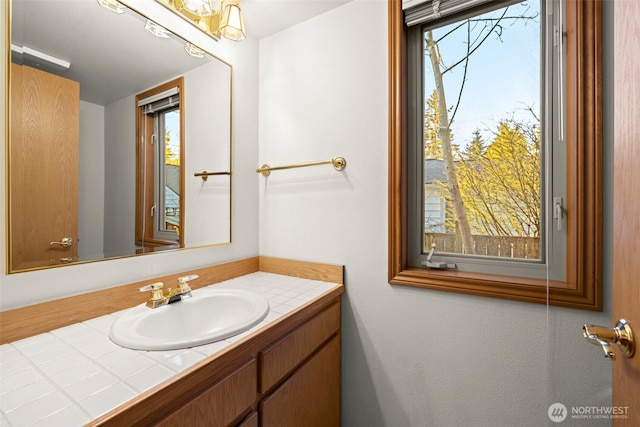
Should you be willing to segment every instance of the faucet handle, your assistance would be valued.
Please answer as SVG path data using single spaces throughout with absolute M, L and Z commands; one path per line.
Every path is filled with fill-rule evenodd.
M 157 282 L 152 284 L 151 284 L 138 288 L 138 292 L 142 292 L 151 291 L 151 301 L 155 301 L 163 299 L 163 296 L 162 289 L 164 285 L 163 282 Z
M 178 286 L 180 290 L 180 292 L 186 293 L 191 291 L 191 289 L 188 282 L 192 280 L 196 279 L 200 276 L 196 274 L 192 274 L 194 275 L 183 276 L 178 278 Z

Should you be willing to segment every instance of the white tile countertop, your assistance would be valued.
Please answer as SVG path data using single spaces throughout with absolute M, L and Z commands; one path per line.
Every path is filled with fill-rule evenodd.
M 10 426 L 15 427 L 31 426 L 62 427 L 82 426 L 179 373 L 196 363 L 215 354 L 278 319 L 341 285 L 332 283 L 261 272 L 256 272 L 193 291 L 194 298 L 212 288 L 230 288 L 251 290 L 267 298 L 271 310 L 263 321 L 246 332 L 218 342 L 186 349 L 165 351 L 137 351 L 120 347 L 108 338 L 110 326 L 123 311 L 103 316 L 0 346 L 0 427 Z

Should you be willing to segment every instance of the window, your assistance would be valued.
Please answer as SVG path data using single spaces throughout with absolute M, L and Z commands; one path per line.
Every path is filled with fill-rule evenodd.
M 543 76 L 558 76 L 564 68 L 557 65 L 562 45 L 554 35 L 561 4 L 556 1 L 554 10 L 546 10 L 547 3 L 540 0 L 514 1 L 482 4 L 469 12 L 444 21 L 436 19 L 410 27 L 408 41 L 409 78 L 408 85 L 410 100 L 408 110 L 410 164 L 408 184 L 412 203 L 410 212 L 422 212 L 419 216 L 409 216 L 409 261 L 411 265 L 454 266 L 457 271 L 498 272 L 504 275 L 565 279 L 564 263 L 566 230 L 562 201 L 566 200 L 563 156 L 553 154 L 563 151 L 564 137 L 560 128 L 564 87 L 555 83 L 563 79 L 547 79 L 551 84 L 544 84 Z M 557 222 L 543 216 L 544 212 L 553 212 L 554 200 L 557 206 Z
M 152 116 L 154 121 L 154 171 L 155 169 L 153 192 L 155 197 L 153 214 L 154 228 L 154 239 L 174 241 L 178 241 L 180 226 L 180 150 L 180 109 L 178 101 L 168 100 L 168 106 L 153 112 L 145 113 Z
M 137 114 L 137 162 L 138 168 L 136 222 L 136 244 L 142 246 L 144 250 L 161 246 L 174 245 L 182 243 L 183 215 L 184 193 L 183 189 L 182 156 L 184 143 L 183 130 L 183 116 L 181 107 L 182 79 L 178 79 L 136 96 Z
M 399 1 L 389 1 L 390 91 L 389 282 L 397 284 L 543 303 L 597 310 L 602 308 L 601 277 L 601 31 L 600 2 L 564 1 L 562 14 L 543 9 L 551 2 L 533 0 L 523 3 L 476 0 L 464 3 L 451 0 L 440 10 L 428 0 L 425 7 L 415 7 L 406 12 L 407 21 L 424 21 L 408 28 Z M 482 78 L 480 51 L 490 35 L 507 40 L 510 32 L 519 43 L 526 43 L 528 54 L 539 46 L 540 55 L 530 56 L 527 69 L 514 68 L 507 61 L 498 67 L 502 75 Z M 493 105 L 508 105 L 493 113 L 494 123 L 485 118 L 469 119 L 471 109 L 490 111 L 489 105 L 474 103 L 472 81 L 481 79 Z M 564 16 L 564 67 L 554 68 L 560 58 L 553 16 Z M 496 44 L 489 49 L 494 61 L 515 57 L 509 43 Z M 526 84 L 503 86 L 515 76 L 527 79 Z M 473 5 L 473 11 L 456 9 L 460 4 Z M 528 179 L 514 179 L 515 172 L 528 174 Z M 439 80 L 444 74 L 458 81 Z M 517 152 L 508 156 L 502 148 Z M 454 40 L 456 30 L 463 39 Z M 459 49 L 457 60 L 451 53 Z M 429 264 L 443 269 L 426 268 Z M 515 186 L 521 192 L 514 196 Z M 531 89 L 528 94 L 518 89 Z M 503 34 L 496 32 L 503 25 Z

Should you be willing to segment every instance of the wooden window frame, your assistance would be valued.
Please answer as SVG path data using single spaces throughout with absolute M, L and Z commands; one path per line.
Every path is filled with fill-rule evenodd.
M 602 176 L 602 1 L 566 0 L 567 48 L 566 136 L 567 154 L 567 196 L 566 207 L 571 219 L 567 223 L 566 281 L 550 280 L 455 271 L 441 271 L 409 266 L 407 262 L 408 239 L 407 232 L 407 102 L 407 77 L 406 29 L 400 0 L 388 0 L 389 108 L 389 131 L 388 280 L 390 284 L 423 288 L 598 311 L 602 311 Z
M 142 247 L 139 252 L 153 251 L 158 247 L 184 247 L 184 220 L 185 202 L 184 198 L 185 188 L 184 155 L 185 151 L 184 108 L 184 78 L 180 77 L 171 81 L 162 84 L 137 95 L 135 99 L 136 111 L 136 209 L 135 244 Z M 180 233 L 178 242 L 154 238 L 154 226 L 149 207 L 153 205 L 154 199 L 154 182 L 155 178 L 154 161 L 154 147 L 143 142 L 149 140 L 154 128 L 154 118 L 142 113 L 142 109 L 138 105 L 138 101 L 156 94 L 161 93 L 177 86 L 180 105 L 180 146 L 181 160 L 180 183 L 180 212 L 179 216 L 182 229 Z M 148 135 L 143 135 L 145 128 Z

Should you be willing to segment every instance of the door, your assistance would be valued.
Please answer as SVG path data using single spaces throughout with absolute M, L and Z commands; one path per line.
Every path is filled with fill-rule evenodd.
M 11 270 L 22 270 L 69 262 L 77 260 L 79 139 L 79 83 L 30 67 L 11 64 L 11 130 L 10 161 L 11 175 L 10 190 Z
M 613 292 L 613 318 L 614 324 L 621 318 L 628 320 L 636 336 L 636 346 L 640 332 L 640 140 L 640 59 L 638 48 L 640 41 L 640 1 L 616 1 L 614 5 L 615 32 L 614 37 L 614 113 L 614 205 Z M 613 364 L 613 406 L 628 407 L 628 418 L 614 419 L 614 426 L 638 426 L 640 422 L 640 351 L 636 348 L 634 357 L 617 357 Z

